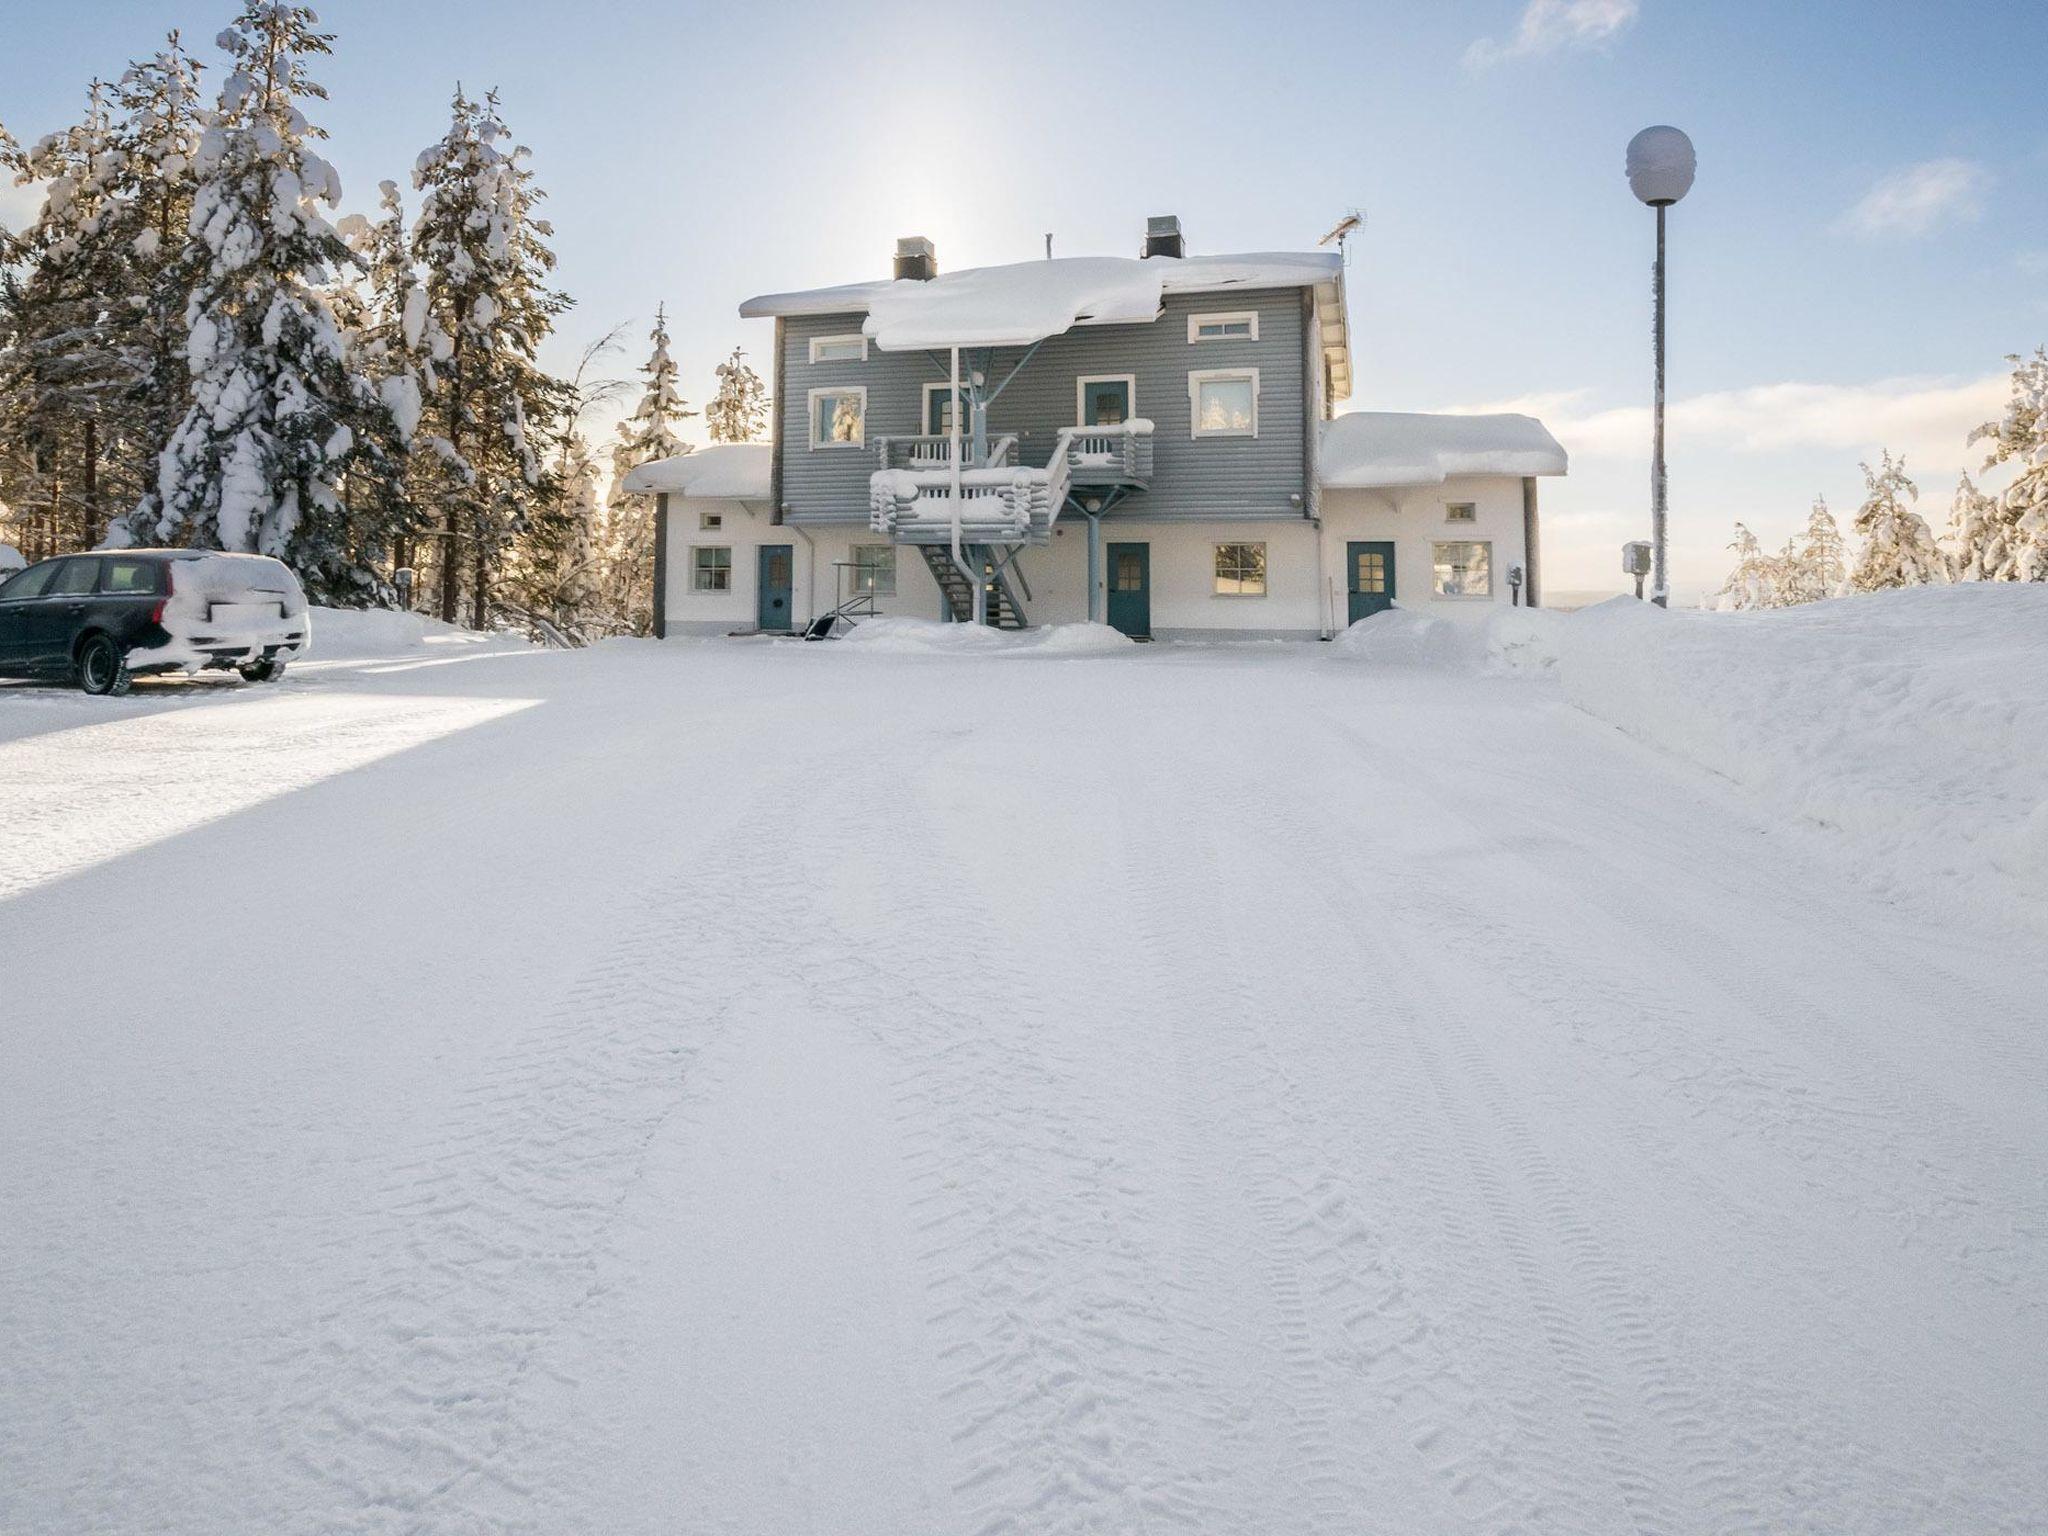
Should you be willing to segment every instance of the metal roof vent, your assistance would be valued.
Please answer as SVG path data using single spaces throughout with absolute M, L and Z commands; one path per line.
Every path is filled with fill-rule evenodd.
M 937 275 L 935 248 L 931 240 L 922 236 L 902 237 L 897 241 L 894 262 L 894 278 L 900 280 L 929 281 Z
M 1148 218 L 1145 238 L 1142 253 L 1144 257 L 1165 256 L 1179 258 L 1185 256 L 1185 244 L 1178 215 L 1163 215 Z

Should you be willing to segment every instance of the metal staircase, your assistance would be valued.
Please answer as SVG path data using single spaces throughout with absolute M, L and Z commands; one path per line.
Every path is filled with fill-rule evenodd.
M 993 628 L 1018 631 L 1026 627 L 1023 605 L 1011 581 L 1013 551 L 1005 555 L 986 545 L 967 545 L 963 552 L 970 566 L 981 570 L 986 587 L 986 622 Z M 921 544 L 917 546 L 941 591 L 953 622 L 972 622 L 974 617 L 974 589 L 971 581 L 954 562 L 949 545 Z

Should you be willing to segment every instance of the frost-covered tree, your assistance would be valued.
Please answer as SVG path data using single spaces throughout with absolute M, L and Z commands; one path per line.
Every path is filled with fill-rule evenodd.
M 380 183 L 380 215 L 374 221 L 355 214 L 337 226 L 355 251 L 362 268 L 362 291 L 351 290 L 344 315 L 355 370 L 374 382 L 389 425 L 381 456 L 384 474 L 352 476 L 347 489 L 351 502 L 385 527 L 393 569 L 412 565 L 426 524 L 416 481 L 427 478 L 412 461 L 411 452 L 422 415 L 424 392 L 432 373 L 435 346 L 446 337 L 428 336 L 426 293 L 414 267 L 399 187 L 388 179 Z
M 2010 529 L 1996 498 L 1981 491 L 1967 472 L 1962 473 L 1952 499 L 1945 554 L 1953 581 L 2001 580 L 1999 573 L 2010 565 Z
M 1841 595 L 1847 588 L 1849 572 L 1846 545 L 1837 522 L 1824 497 L 1817 495 L 1802 535 L 1787 550 L 1787 566 L 1790 578 L 1789 601 L 1796 603 L 1817 601 Z
M 1877 470 L 1864 463 L 1867 495 L 1853 523 L 1863 542 L 1851 579 L 1853 589 L 1860 592 L 1947 582 L 1949 572 L 1926 521 L 1912 507 L 1919 489 L 1906 475 L 1903 460 L 1897 461 L 1886 451 Z
M 760 377 L 746 362 L 743 350 L 736 347 L 728 359 L 716 367 L 717 389 L 705 412 L 706 433 L 712 443 L 739 443 L 757 440 L 766 430 L 768 405 L 767 389 Z
M 670 354 L 664 309 L 658 309 L 650 357 L 641 369 L 646 381 L 642 395 L 632 414 L 620 424 L 611 457 L 612 480 L 607 512 L 606 540 L 607 572 L 605 587 L 608 601 L 635 633 L 643 633 L 652 625 L 653 510 L 647 497 L 625 493 L 623 483 L 628 471 L 647 463 L 688 453 L 691 449 L 676 432 L 681 422 L 694 415 L 678 389 L 678 371 Z
M 339 202 L 339 177 L 312 146 L 324 133 L 307 121 L 300 104 L 326 95 L 306 72 L 309 58 L 328 53 L 332 36 L 317 31 L 312 10 L 271 0 L 251 0 L 218 41 L 233 63 L 198 145 L 190 225 L 197 271 L 186 313 L 194 401 L 161 455 L 157 484 L 138 506 L 125 531 L 166 543 L 265 553 L 289 562 L 316 598 L 359 602 L 380 589 L 381 529 L 358 518 L 342 499 L 342 479 L 376 451 L 359 429 L 366 416 L 385 414 L 373 382 L 351 370 L 347 344 L 323 290 L 354 257 L 321 210 Z
M 1747 611 L 1784 606 L 1787 601 L 1788 557 L 1767 552 L 1746 524 L 1736 522 L 1735 536 L 1728 547 L 1735 556 L 1735 563 L 1717 599 L 1717 606 L 1723 611 Z
M 534 184 L 525 147 L 510 145 L 494 93 L 474 102 L 456 90 L 448 132 L 418 158 L 414 180 L 423 200 L 411 247 L 427 293 L 424 325 L 436 331 L 425 431 L 441 466 L 437 493 L 444 505 L 440 606 L 443 619 L 455 619 L 460 578 L 457 549 L 466 551 L 474 623 L 481 628 L 488 622 L 492 578 L 512 541 L 550 515 L 537 434 L 553 426 L 563 407 L 563 388 L 539 367 L 535 354 L 569 300 L 545 284 L 556 260 L 545 243 L 553 228 L 534 213 L 543 194 Z
M 2010 356 L 2014 368 L 2009 404 L 2003 420 L 1982 425 L 1971 434 L 1971 442 L 1988 441 L 1992 446 L 1984 467 L 2010 463 L 2017 467 L 2017 475 L 1998 501 L 1994 515 L 1981 526 L 1982 550 L 1973 552 L 1973 564 L 1986 580 L 2048 581 L 2048 349 L 2039 349 L 2030 357 Z

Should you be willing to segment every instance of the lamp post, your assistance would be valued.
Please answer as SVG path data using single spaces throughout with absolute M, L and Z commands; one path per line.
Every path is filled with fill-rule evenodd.
M 1653 285 L 1654 368 L 1655 372 L 1652 483 L 1653 582 L 1651 600 L 1660 607 L 1668 605 L 1667 502 L 1664 444 L 1666 322 L 1666 272 L 1665 243 L 1666 209 L 1681 199 L 1692 186 L 1696 169 L 1696 153 L 1687 135 L 1675 127 L 1660 125 L 1643 129 L 1628 144 L 1626 159 L 1627 176 L 1633 193 L 1656 212 L 1656 248 Z

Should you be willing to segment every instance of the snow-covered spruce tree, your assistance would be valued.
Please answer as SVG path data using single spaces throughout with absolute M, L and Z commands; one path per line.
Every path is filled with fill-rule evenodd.
M 9 242 L 9 263 L 0 292 L 0 434 L 6 438 L 8 479 L 0 496 L 30 511 L 30 553 L 41 555 L 97 543 L 106 521 L 109 449 L 119 436 L 119 408 L 138 377 L 138 362 L 121 327 L 134 286 L 129 252 L 110 236 L 120 154 L 113 143 L 106 87 L 92 83 L 87 114 L 79 124 L 47 136 L 25 152 L 8 143 L 9 166 L 19 183 L 45 182 L 45 199 L 30 227 Z
M 434 341 L 445 344 L 446 337 L 427 338 L 426 292 L 414 268 L 398 185 L 388 180 L 380 182 L 380 216 L 374 221 L 355 214 L 337 225 L 361 262 L 362 287 L 346 289 L 347 304 L 338 304 L 354 370 L 373 381 L 385 410 L 386 435 L 374 474 L 351 474 L 344 488 L 348 501 L 386 529 L 392 569 L 411 566 L 427 525 L 416 482 L 428 477 L 411 453 L 422 414 L 424 391 L 431 376 Z
M 694 415 L 678 389 L 678 371 L 669 352 L 670 340 L 662 307 L 650 336 L 654 348 L 641 371 L 647 380 L 640 400 L 631 415 L 621 423 L 611 457 L 612 481 L 607 507 L 605 584 L 607 601 L 633 633 L 646 633 L 652 626 L 654 514 L 650 498 L 625 492 L 623 483 L 628 471 L 647 463 L 688 453 L 691 449 L 676 433 L 681 422 Z
M 1817 496 L 1810 511 L 1807 524 L 1797 543 L 1796 552 L 1788 548 L 1788 565 L 1791 581 L 1790 601 L 1797 603 L 1823 600 L 1841 595 L 1847 588 L 1849 572 L 1846 545 L 1837 522 L 1823 495 Z
M 1851 587 L 1860 592 L 1929 584 L 1945 584 L 1949 571 L 1925 520 L 1910 505 L 1918 498 L 1918 487 L 1906 476 L 1903 460 L 1897 461 L 1886 451 L 1877 470 L 1862 464 L 1868 494 L 1853 523 L 1864 541 L 1851 576 Z
M 1960 477 L 1952 499 L 1945 554 L 1954 582 L 2004 579 L 1996 573 L 2010 566 L 2010 528 L 1997 499 L 1981 491 L 1966 471 Z
M 2048 349 L 2038 348 L 2031 357 L 2010 356 L 2014 369 L 2010 399 L 2004 419 L 1978 427 L 1970 442 L 1989 441 L 1992 445 L 1985 467 L 2009 462 L 2017 466 L 2017 476 L 1998 500 L 1996 515 L 1983 529 L 1984 549 L 1974 562 L 1987 580 L 2048 581 Z
M 1750 611 L 1784 606 L 1787 601 L 1787 558 L 1765 551 L 1752 531 L 1742 522 L 1734 524 L 1735 536 L 1728 547 L 1735 556 L 1735 563 L 1717 598 L 1717 607 L 1722 611 Z
M 363 432 L 366 419 L 388 417 L 372 381 L 351 370 L 346 342 L 322 289 L 354 257 L 320 209 L 339 202 L 339 178 L 310 145 L 323 135 L 304 118 L 299 102 L 326 94 L 306 73 L 307 58 L 329 52 L 330 36 L 316 31 L 314 13 L 304 6 L 251 0 L 219 41 L 234 63 L 200 141 L 190 225 L 198 269 L 186 315 L 194 401 L 161 455 L 157 485 L 132 520 L 166 543 L 274 555 L 292 565 L 316 601 L 359 603 L 378 594 L 385 557 L 382 528 L 349 508 L 340 491 L 346 474 L 375 472 L 378 432 Z
M 766 431 L 768 403 L 766 387 L 759 375 L 746 363 L 743 350 L 736 347 L 728 359 L 716 367 L 717 389 L 704 414 L 707 434 L 712 443 L 738 443 L 756 441 Z
M 492 578 L 512 541 L 553 515 L 533 434 L 551 428 L 564 405 L 563 389 L 535 361 L 537 349 L 570 301 L 544 283 L 556 260 L 544 242 L 553 229 L 533 212 L 543 195 L 534 185 L 524 146 L 509 146 L 494 94 L 474 103 L 457 88 L 448 132 L 417 159 L 414 185 L 424 196 L 411 247 L 427 293 L 424 324 L 437 332 L 424 430 L 440 465 L 435 493 L 443 505 L 440 611 L 444 620 L 455 620 L 463 564 L 470 577 L 473 621 L 480 629 L 488 623 Z

